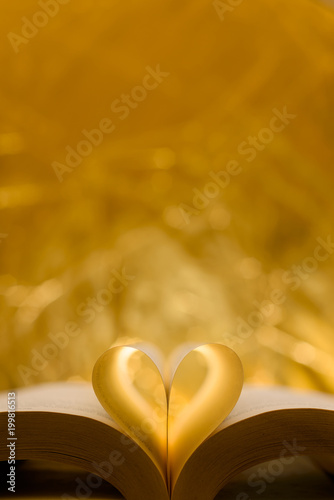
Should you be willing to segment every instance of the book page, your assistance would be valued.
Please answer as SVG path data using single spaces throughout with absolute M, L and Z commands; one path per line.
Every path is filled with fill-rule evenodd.
M 237 422 L 259 414 L 271 411 L 297 408 L 301 409 L 316 408 L 334 411 L 334 396 L 329 394 L 314 391 L 304 390 L 306 391 L 292 389 L 278 386 L 272 387 L 262 387 L 250 386 L 244 385 L 241 395 L 236 405 L 232 411 L 217 429 L 219 431 Z
M 243 383 L 243 371 L 241 362 L 236 353 L 226 346 L 219 344 L 204 344 L 191 351 L 181 361 L 176 370 L 172 381 L 169 402 L 168 425 L 168 455 L 170 484 L 172 489 L 183 466 L 194 451 L 214 430 L 231 411 L 235 405 L 241 392 Z
M 167 500 L 167 493 L 164 475 L 143 448 L 134 444 L 102 407 L 89 383 L 60 382 L 39 385 L 15 390 L 16 429 L 19 445 L 16 456 L 17 460 L 33 459 L 38 460 L 55 460 L 86 469 L 85 477 L 90 478 L 92 474 L 98 474 L 124 493 L 124 497 L 133 500 L 145 499 L 150 500 L 162 499 Z M 0 393 L 0 408 L 1 426 L 7 419 L 7 403 L 10 390 Z M 0 447 L 1 460 L 6 460 L 8 453 L 5 442 Z M 80 492 L 85 490 L 76 490 L 76 496 L 83 497 Z
M 166 392 L 161 372 L 154 360 L 158 358 L 157 353 L 148 345 L 139 344 L 137 345 L 121 345 L 110 348 L 99 357 L 94 366 L 92 377 L 92 382 L 95 393 L 100 403 L 107 412 L 134 441 L 141 446 L 154 462 L 161 472 L 165 475 L 167 454 L 167 401 Z
M 16 389 L 10 392 L 15 392 L 16 412 L 32 411 L 62 413 L 81 416 L 97 420 L 120 430 L 119 426 L 116 423 L 101 406 L 93 390 L 91 384 L 78 382 L 60 382 L 56 383 L 47 383 L 36 386 Z M 8 392 L 2 392 L 0 395 L 0 412 L 7 412 L 7 402 Z
M 334 444 L 332 429 L 334 417 L 334 396 L 318 392 L 295 390 L 284 387 L 257 387 L 245 386 L 237 403 L 232 411 L 194 453 L 183 468 L 176 482 L 173 492 L 173 500 L 182 500 L 188 496 L 192 498 L 214 498 L 221 486 L 236 474 L 252 466 L 270 460 L 274 463 L 282 454 L 282 446 L 286 450 L 285 443 L 292 441 L 293 446 L 289 451 L 294 455 L 294 446 L 298 441 L 298 451 L 312 456 L 323 455 L 332 451 Z M 240 494 L 240 499 L 253 498 L 253 496 Z M 223 396 L 223 384 L 221 384 L 221 393 L 216 399 Z M 330 470 L 331 464 L 327 462 L 323 464 Z
M 180 344 L 177 348 L 172 351 L 165 363 L 164 372 L 164 378 L 167 394 L 169 395 L 170 393 L 172 382 L 176 372 L 179 366 L 183 360 L 189 353 L 202 345 L 201 343 L 187 342 L 189 343 L 184 343 Z

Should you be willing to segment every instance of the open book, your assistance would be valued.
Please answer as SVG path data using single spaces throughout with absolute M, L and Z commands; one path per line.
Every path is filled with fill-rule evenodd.
M 300 392 L 282 388 L 267 388 L 243 387 L 243 374 L 240 360 L 230 348 L 216 344 L 207 344 L 191 349 L 181 349 L 169 364 L 169 373 L 165 372 L 157 356 L 149 346 L 120 346 L 110 349 L 99 358 L 93 372 L 93 384 L 61 382 L 24 388 L 10 392 L 10 409 L 8 409 L 8 392 L 0 394 L 0 425 L 2 436 L 0 447 L 0 461 L 9 460 L 10 444 L 14 449 L 15 459 L 41 459 L 57 461 L 79 466 L 87 471 L 87 484 L 91 489 L 98 484 L 94 474 L 108 481 L 120 491 L 127 500 L 210 500 L 235 475 L 258 463 L 275 459 L 274 475 L 299 455 L 315 456 L 334 472 L 334 397 L 316 392 Z M 15 415 L 15 433 L 8 436 L 8 414 Z M 64 492 L 63 498 L 72 498 Z

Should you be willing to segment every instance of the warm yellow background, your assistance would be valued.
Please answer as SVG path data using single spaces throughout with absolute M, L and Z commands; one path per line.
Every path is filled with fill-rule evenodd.
M 282 273 L 313 254 L 317 238 L 331 235 L 333 223 L 334 14 L 327 6 L 308 0 L 245 0 L 221 21 L 210 0 L 178 1 L 70 0 L 16 55 L 7 37 L 8 32 L 20 33 L 24 16 L 30 19 L 40 8 L 35 0 L 13 0 L 0 6 L 1 62 L 1 102 L 0 143 L 1 165 L 0 211 L 0 239 L 1 387 L 24 385 L 17 366 L 31 367 L 33 348 L 40 353 L 49 341 L 48 334 L 63 331 L 67 321 L 81 322 L 81 332 L 40 371 L 29 378 L 29 383 L 78 377 L 90 378 L 93 363 L 100 353 L 120 337 L 138 337 L 157 343 L 166 353 L 185 340 L 224 342 L 228 331 L 233 337 L 238 316 L 245 318 L 254 310 L 253 300 L 265 300 L 273 288 L 280 288 L 288 299 L 246 341 L 234 344 L 245 366 L 246 379 L 251 382 L 288 384 L 334 391 L 333 299 L 334 254 L 293 291 L 281 280 Z M 147 66 L 158 66 L 170 75 L 123 121 L 116 119 L 117 128 L 60 184 L 50 164 L 64 160 L 66 146 L 74 147 L 82 138 L 81 129 L 95 129 L 101 119 L 112 116 L 110 103 L 142 82 Z M 220 171 L 232 158 L 240 161 L 244 171 L 188 224 L 180 224 L 179 203 L 192 204 L 193 188 L 203 189 L 210 170 Z M 238 144 L 268 125 L 273 108 L 284 109 L 298 116 L 249 164 L 238 152 Z M 111 270 L 123 270 L 136 278 L 86 325 L 76 314 L 77 306 L 106 286 Z

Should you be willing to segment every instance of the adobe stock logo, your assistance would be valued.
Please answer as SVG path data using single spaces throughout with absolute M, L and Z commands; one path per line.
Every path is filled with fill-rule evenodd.
M 60 5 L 68 4 L 70 0 L 39 0 L 38 3 L 42 10 L 39 10 L 34 13 L 31 19 L 24 17 L 21 18 L 22 22 L 21 33 L 20 35 L 13 32 L 8 32 L 7 37 L 15 53 L 18 54 L 21 44 L 25 45 L 39 33 L 40 29 L 44 28 L 49 22 L 49 20 L 57 15 L 60 9 Z
M 102 144 L 106 136 L 110 136 L 117 128 L 116 118 L 120 121 L 124 121 L 132 113 L 146 100 L 151 92 L 158 88 L 171 73 L 162 71 L 158 63 L 155 68 L 148 66 L 145 67 L 146 72 L 142 78 L 140 84 L 135 86 L 127 93 L 123 93 L 117 98 L 112 101 L 110 105 L 111 114 L 99 120 L 95 128 L 89 130 L 85 129 L 81 130 L 82 138 L 75 146 L 67 145 L 65 149 L 65 157 L 63 161 L 53 161 L 51 165 L 59 182 L 63 182 L 65 177 L 76 169 L 84 160 L 92 154 L 94 150 Z
M 114 472 L 114 467 L 120 467 L 126 460 L 122 453 L 116 449 L 111 450 L 109 455 L 108 460 L 102 461 L 101 463 L 93 462 L 92 465 L 99 475 L 88 473 L 84 482 L 79 475 L 75 481 L 77 486 L 75 491 L 76 497 L 65 493 L 60 497 L 63 499 L 67 499 L 68 500 L 78 498 L 89 498 L 93 494 L 93 490 L 98 489 L 102 485 L 103 479 L 108 480 Z
M 225 20 L 225 13 L 229 12 L 233 12 L 236 8 L 242 4 L 244 0 L 229 0 L 225 1 L 219 0 L 213 0 L 212 4 L 221 21 Z
M 268 485 L 272 484 L 284 471 L 288 467 L 295 461 L 298 456 L 305 454 L 306 447 L 298 444 L 295 438 L 290 443 L 284 439 L 283 443 L 283 447 L 277 459 L 275 459 L 257 468 L 257 471 L 250 474 L 248 478 L 247 485 L 252 489 L 249 494 L 245 491 L 241 492 L 236 496 L 236 500 L 251 500 L 254 496 L 253 492 L 261 496 L 266 490 Z
M 124 267 L 120 272 L 115 269 L 111 270 L 109 280 L 105 287 L 101 288 L 94 296 L 89 296 L 76 307 L 76 314 L 79 318 L 75 321 L 67 321 L 61 330 L 48 333 L 48 342 L 46 342 L 38 348 L 31 349 L 31 359 L 29 365 L 18 365 L 17 369 L 20 376 L 25 385 L 29 384 L 31 378 L 39 375 L 59 354 L 63 350 L 67 348 L 72 339 L 82 334 L 82 325 L 87 324 L 91 324 L 99 314 L 105 310 L 116 296 L 123 292 L 129 284 L 136 276 L 126 274 Z
M 240 159 L 232 159 L 227 162 L 224 168 L 218 171 L 211 170 L 208 174 L 209 179 L 202 189 L 193 188 L 194 195 L 192 199 L 192 205 L 184 203 L 179 203 L 178 209 L 183 220 L 179 227 L 185 224 L 189 224 L 192 216 L 201 214 L 212 202 L 216 198 L 230 185 L 231 181 L 241 174 L 245 170 L 240 163 Z M 261 128 L 255 135 L 250 135 L 238 144 L 237 151 L 240 156 L 245 156 L 245 162 L 250 163 L 255 161 L 259 153 L 263 152 L 274 140 L 276 135 L 282 133 L 285 129 L 297 116 L 287 111 L 287 106 L 284 106 L 281 112 L 278 108 L 272 108 L 272 114 L 266 126 Z
M 250 338 L 255 331 L 265 325 L 269 319 L 274 314 L 276 309 L 284 304 L 288 298 L 288 293 L 280 288 L 272 288 L 265 299 L 260 302 L 256 300 L 253 301 L 254 309 L 245 317 L 238 316 L 236 319 L 236 327 L 234 333 L 224 332 L 224 343 L 228 343 L 229 346 L 233 348 L 236 343 L 240 344 Z M 284 285 L 288 285 L 289 291 L 295 291 L 302 286 L 303 282 L 309 279 L 318 269 L 320 264 L 332 257 L 334 253 L 334 242 L 329 234 L 326 239 L 319 237 L 316 238 L 317 245 L 313 250 L 312 254 L 304 258 L 298 265 L 294 264 L 288 270 L 284 270 L 281 278 Z

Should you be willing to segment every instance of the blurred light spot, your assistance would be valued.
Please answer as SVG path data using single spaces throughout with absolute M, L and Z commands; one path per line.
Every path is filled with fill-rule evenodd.
M 220 231 L 224 230 L 230 225 L 231 217 L 230 213 L 224 208 L 220 206 L 215 206 L 211 211 L 209 217 L 209 223 L 212 228 L 212 229 Z
M 66 379 L 68 383 L 69 382 L 82 383 L 86 383 L 86 381 L 82 376 L 78 375 L 72 375 Z
M 282 273 L 283 273 L 282 269 L 275 269 L 269 274 L 268 281 L 269 287 L 273 289 L 282 287 L 283 280 L 282 279 Z
M 15 317 L 19 324 L 30 324 L 34 322 L 38 316 L 39 314 L 39 309 L 32 307 L 20 307 L 17 311 Z M 21 333 L 25 332 L 21 329 Z
M 265 317 L 265 322 L 273 326 L 277 325 L 282 322 L 283 318 L 283 312 L 282 308 L 276 305 L 273 306 L 273 311 L 270 315 Z
M 157 402 L 164 403 L 164 398 L 161 397 L 161 386 L 159 382 L 159 384 L 154 388 L 153 393 L 153 397 Z M 160 379 L 159 381 L 160 383 Z
M 250 384 L 259 385 L 274 385 L 276 381 L 274 375 L 262 368 L 258 368 L 255 372 L 251 378 L 250 376 L 248 380 Z
M 183 314 L 186 314 L 200 320 L 207 321 L 210 316 L 210 304 L 204 297 L 200 298 L 197 294 L 189 291 L 178 291 L 171 296 L 170 304 L 172 311 L 179 311 Z
M 184 171 L 192 176 L 196 175 L 197 176 L 203 176 L 208 170 L 209 166 L 209 162 L 207 156 L 200 151 L 196 150 L 192 147 L 184 147 L 182 151 L 180 156 Z
M 117 337 L 116 341 L 112 343 L 109 347 L 121 346 L 130 345 L 136 344 L 142 342 L 142 338 L 140 337 L 136 337 L 125 335 L 121 335 Z M 134 361 L 138 355 L 140 358 L 140 353 L 133 353 L 131 357 L 129 358 L 129 362 L 130 364 L 134 358 Z
M 197 307 L 198 303 L 198 296 L 190 292 L 186 291 L 182 291 L 175 294 L 175 303 L 178 309 L 183 312 L 186 313 L 194 313 Z
M 7 296 L 7 301 L 8 305 L 16 307 L 19 307 L 28 294 L 31 288 L 32 287 L 28 287 L 21 285 L 15 285 L 15 284 L 11 286 L 5 291 L 6 298 Z
M 202 124 L 198 121 L 191 121 L 185 125 L 182 131 L 182 136 L 185 141 L 196 142 L 202 139 L 203 135 L 203 128 Z
M 45 188 L 41 186 L 30 184 L 25 185 L 7 186 L 0 189 L 0 208 L 10 208 L 18 206 L 24 206 L 33 205 L 39 202 L 49 200 L 49 201 L 54 198 L 54 190 L 52 190 L 53 197 L 51 194 L 50 190 Z
M 8 289 L 6 293 L 7 298 L 7 302 L 10 306 L 17 307 L 16 318 L 21 324 L 29 324 L 35 321 L 43 309 L 63 294 L 63 287 L 57 279 L 51 279 L 36 287 L 29 287 L 21 285 L 17 286 L 13 286 Z
M 166 172 L 162 171 L 160 172 L 156 172 L 152 175 L 151 180 L 152 187 L 155 192 L 159 194 L 163 194 L 167 193 L 170 189 L 172 185 L 172 178 L 170 174 Z
M 63 288 L 60 282 L 56 279 L 51 279 L 34 288 L 25 300 L 23 305 L 28 306 L 34 307 L 40 309 L 45 307 L 55 300 L 61 296 L 63 292 Z
M 135 380 L 138 372 L 142 367 L 142 353 L 139 351 L 135 352 L 133 352 L 128 361 L 128 366 L 129 376 L 133 382 Z M 126 344 L 127 343 L 123 344 L 126 345 Z
M 12 292 L 14 287 L 17 283 L 17 281 L 11 274 L 0 275 L 0 293 L 7 295 L 11 294 Z
M 22 136 L 17 133 L 13 132 L 13 133 L 0 134 L 0 155 L 15 155 L 19 153 L 23 150 L 24 142 Z
M 311 345 L 305 342 L 298 342 L 295 346 L 292 353 L 295 360 L 300 363 L 307 365 L 311 364 L 315 359 L 316 355 L 316 349 Z
M 258 342 L 268 347 L 275 345 L 276 347 L 279 346 L 280 340 L 280 338 L 278 334 L 278 330 L 272 327 L 270 327 L 266 325 L 262 325 L 256 332 L 256 337 L 258 341 Z
M 246 258 L 242 260 L 240 264 L 239 271 L 243 278 L 248 279 L 254 279 L 258 277 L 262 274 L 262 264 L 257 259 L 253 258 Z
M 192 326 L 188 329 L 186 337 L 188 341 L 197 341 L 204 342 L 206 338 L 207 334 L 207 333 L 203 327 L 197 325 L 196 326 Z
M 174 165 L 175 163 L 175 153 L 169 148 L 161 148 L 154 151 L 153 158 L 154 166 L 159 169 L 168 169 Z
M 141 369 L 137 375 L 136 379 L 136 383 L 137 383 L 139 387 L 145 391 L 151 391 L 156 388 L 156 387 L 159 383 L 159 379 L 156 372 L 152 371 L 154 370 L 148 367 L 144 367 L 146 368 Z
M 177 206 L 169 206 L 164 210 L 163 214 L 163 218 L 166 224 L 174 228 L 180 228 L 185 225 L 185 221 L 181 213 L 181 212 Z

